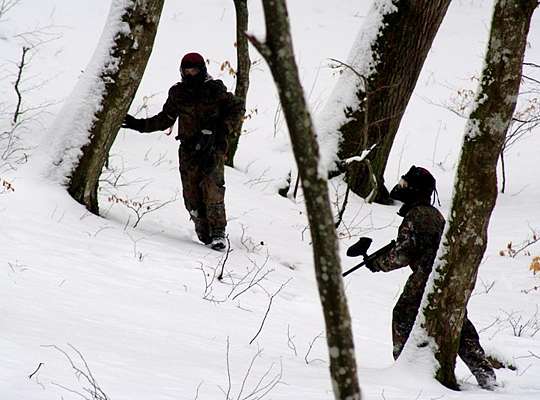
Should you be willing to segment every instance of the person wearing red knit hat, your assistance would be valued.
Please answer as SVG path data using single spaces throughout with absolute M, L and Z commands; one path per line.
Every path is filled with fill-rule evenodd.
M 226 224 L 226 217 L 224 201 L 224 163 L 227 152 L 228 138 L 237 122 L 244 114 L 245 110 L 242 101 L 227 90 L 222 81 L 213 79 L 208 74 L 204 58 L 198 53 L 188 53 L 181 59 L 180 70 L 182 80 L 170 88 L 167 99 L 161 112 L 151 118 L 139 119 L 127 114 L 122 127 L 143 132 L 151 132 L 169 129 L 178 119 L 178 132 L 176 139 L 180 141 L 179 152 L 179 168 L 182 182 L 184 203 L 195 226 L 195 230 L 200 241 L 216 250 L 224 250 L 226 246 L 225 234 Z

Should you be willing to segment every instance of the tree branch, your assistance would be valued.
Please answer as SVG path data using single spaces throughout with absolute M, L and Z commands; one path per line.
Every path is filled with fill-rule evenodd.
M 14 88 L 17 95 L 17 103 L 13 118 L 13 124 L 16 124 L 20 114 L 20 110 L 22 102 L 22 95 L 20 91 L 19 84 L 20 84 L 24 68 L 26 65 L 25 61 L 26 55 L 30 48 L 28 47 L 22 47 L 22 54 L 20 62 L 18 65 L 18 71 L 16 80 L 14 84 Z
M 265 59 L 269 65 L 272 58 L 272 52 L 270 48 L 266 45 L 266 43 L 259 41 L 259 39 L 255 36 L 251 34 L 246 33 L 246 35 L 248 39 L 257 50 Z

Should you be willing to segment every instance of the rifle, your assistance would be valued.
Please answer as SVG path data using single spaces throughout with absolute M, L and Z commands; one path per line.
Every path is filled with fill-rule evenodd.
M 364 261 L 346 271 L 341 276 L 344 277 L 365 265 L 370 261 L 377 258 L 382 255 L 388 253 L 396 244 L 395 240 L 393 240 L 388 244 L 379 249 L 370 255 L 367 255 L 367 248 L 371 244 L 371 240 L 369 243 L 365 240 L 367 238 L 361 238 L 360 240 L 364 239 L 364 243 L 362 244 L 365 249 L 361 254 L 358 249 L 355 253 L 359 253 L 359 255 L 364 255 Z M 351 246 L 352 249 L 355 245 Z M 348 253 L 349 256 L 349 250 Z

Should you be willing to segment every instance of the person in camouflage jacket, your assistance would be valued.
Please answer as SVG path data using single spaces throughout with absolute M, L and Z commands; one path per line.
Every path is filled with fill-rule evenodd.
M 241 100 L 228 91 L 221 80 L 214 80 L 208 75 L 204 58 L 199 53 L 188 53 L 182 59 L 180 67 L 182 81 L 171 87 L 166 101 L 161 112 L 151 118 L 137 119 L 130 115 L 126 116 L 123 127 L 143 132 L 151 132 L 170 128 L 178 119 L 178 134 L 175 138 L 180 141 L 179 154 L 179 168 L 182 182 L 184 203 L 194 223 L 198 238 L 205 244 L 209 244 L 213 249 L 220 250 L 225 249 L 226 216 L 224 202 L 225 187 L 224 182 L 224 163 L 227 152 L 228 137 L 245 111 Z
M 442 235 L 445 222 L 444 217 L 431 203 L 431 197 L 435 187 L 435 179 L 426 169 L 413 166 L 391 192 L 390 197 L 402 201 L 403 205 L 397 214 L 404 218 L 399 228 L 395 246 L 388 252 L 368 262 L 366 266 L 373 272 L 381 271 L 386 272 L 408 266 L 412 269 L 412 273 L 409 277 L 401 294 L 393 310 L 392 328 L 393 348 L 393 355 L 396 360 L 401 352 L 413 327 L 421 302 L 426 284 L 432 269 Z M 495 384 L 495 374 L 480 344 L 478 333 L 469 319 L 465 315 L 461 336 L 458 353 L 483 388 L 492 389 Z

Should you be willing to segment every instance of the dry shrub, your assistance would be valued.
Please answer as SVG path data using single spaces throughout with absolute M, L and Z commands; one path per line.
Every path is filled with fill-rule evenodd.
M 540 256 L 535 256 L 532 260 L 531 265 L 530 263 L 529 269 L 533 271 L 533 274 L 535 274 L 540 271 Z

